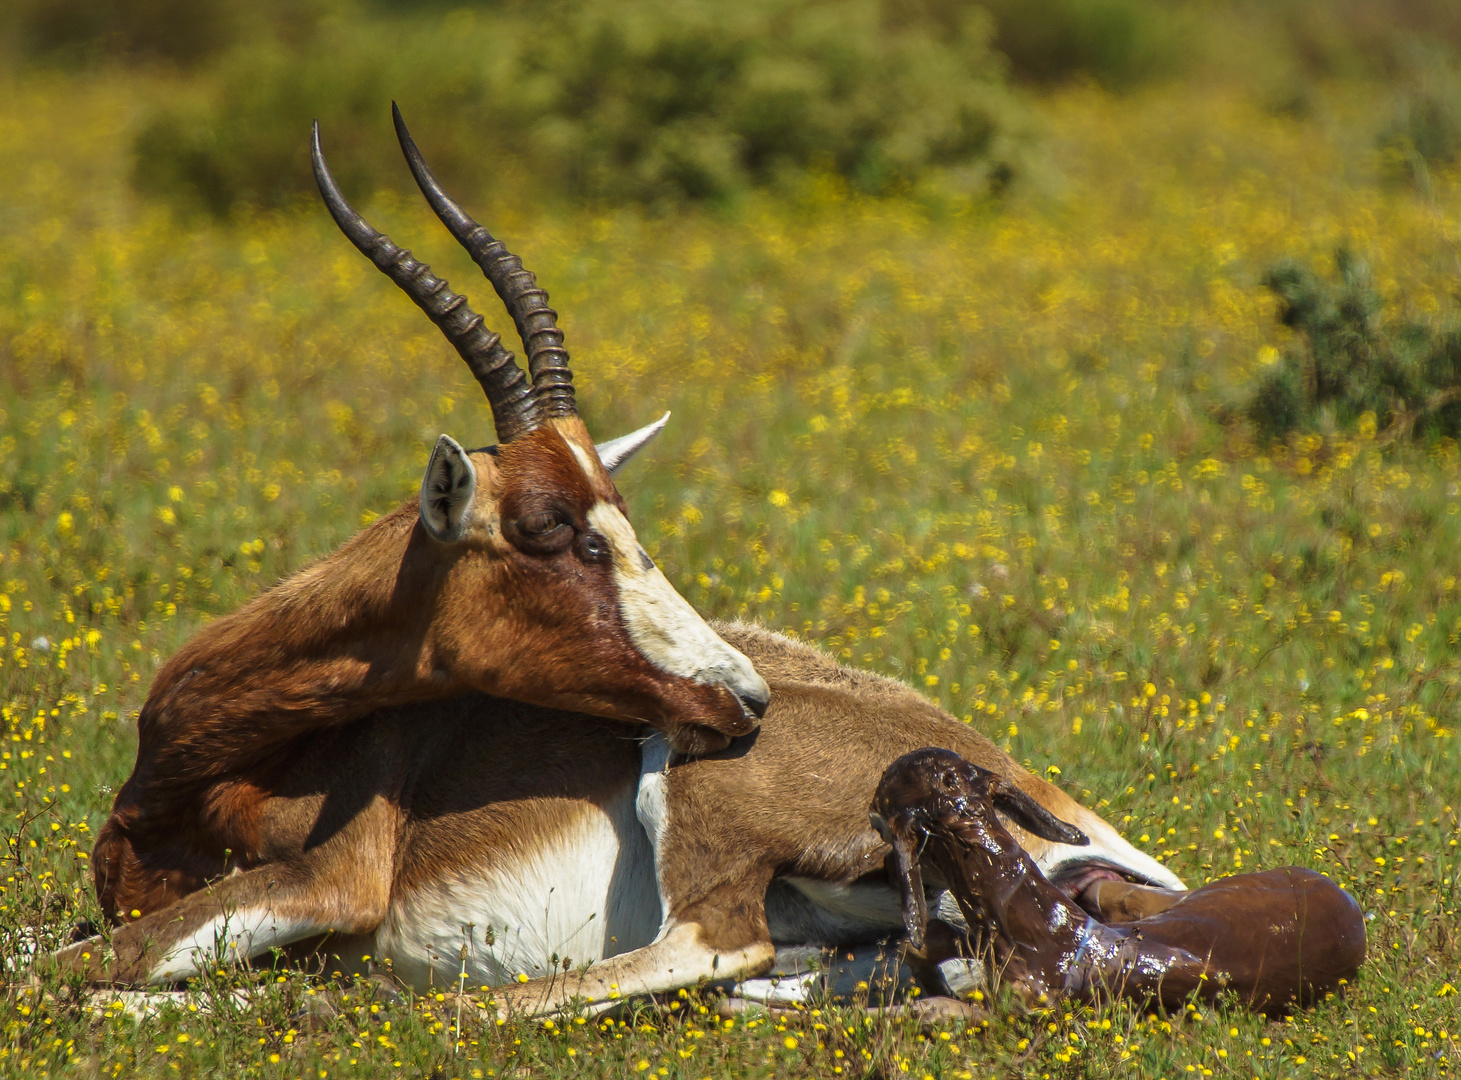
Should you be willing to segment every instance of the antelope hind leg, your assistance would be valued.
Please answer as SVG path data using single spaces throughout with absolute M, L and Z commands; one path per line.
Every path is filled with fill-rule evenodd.
M 101 934 L 58 951 L 46 959 L 66 975 L 81 975 L 94 984 L 135 986 L 170 984 L 198 973 L 200 963 L 251 959 L 269 951 L 330 932 L 361 933 L 374 929 L 385 915 L 389 884 L 384 875 L 362 874 L 358 865 L 351 863 L 354 876 L 323 874 L 318 867 L 271 864 L 225 878 L 167 907 L 115 928 L 108 940 Z
M 525 984 L 497 989 L 493 993 L 500 1009 L 513 1015 L 536 1016 L 558 1012 L 575 1005 L 594 1008 L 631 996 L 668 992 L 704 981 L 747 978 L 765 972 L 774 962 L 776 952 L 769 938 L 734 949 L 717 949 L 706 943 L 703 928 L 694 922 L 673 923 L 653 944 L 594 963 L 583 970 L 534 980 Z

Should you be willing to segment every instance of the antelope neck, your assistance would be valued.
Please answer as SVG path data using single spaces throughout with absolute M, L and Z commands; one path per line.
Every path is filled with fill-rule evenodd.
M 462 690 L 431 662 L 424 603 L 406 601 L 431 583 L 404 581 L 412 572 L 405 556 L 415 534 L 416 507 L 406 504 L 332 554 L 200 632 L 159 671 L 139 720 L 139 758 L 155 754 L 181 758 L 167 774 L 190 768 L 223 773 L 272 748 L 273 740 L 298 736 L 301 722 L 314 729 L 345 721 L 379 708 Z

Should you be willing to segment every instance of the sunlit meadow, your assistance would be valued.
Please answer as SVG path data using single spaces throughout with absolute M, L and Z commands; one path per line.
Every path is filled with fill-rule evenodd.
M 8 85 L 0 124 L 0 699 L 8 741 L 0 762 L 2 1071 L 9 1075 L 516 1076 L 1241 1077 L 1453 1074 L 1458 1062 L 1458 688 L 1461 684 L 1461 447 L 1386 445 L 1371 425 L 1268 447 L 1219 419 L 1287 343 L 1260 277 L 1280 255 L 1326 262 L 1341 241 L 1369 257 L 1393 311 L 1422 316 L 1452 309 L 1461 286 L 1461 183 L 1437 173 L 1426 196 L 1381 182 L 1366 95 L 1335 90 L 1306 118 L 1272 114 L 1244 95 L 1197 87 L 1117 98 L 1070 90 L 1041 102 L 1046 175 L 993 208 L 930 196 L 867 202 L 825 182 L 798 199 L 673 217 L 473 206 L 536 270 L 563 316 L 590 428 L 607 438 L 673 409 L 671 427 L 620 484 L 646 547 L 699 610 L 793 631 L 852 663 L 904 678 L 1101 812 L 1189 882 L 1289 863 L 1316 867 L 1346 885 L 1370 915 L 1370 959 L 1349 992 L 1281 1024 L 1222 1009 L 1158 1019 L 1125 1007 L 1008 1015 L 939 1031 L 832 1007 L 784 1019 L 718 1021 L 699 995 L 605 1019 L 483 1026 L 433 999 L 389 1003 L 370 985 L 331 987 L 292 974 L 217 972 L 165 1014 L 138 1022 L 29 983 L 24 957 L 95 913 L 87 862 L 94 834 L 133 761 L 136 715 L 155 669 L 183 640 L 411 494 L 439 431 L 479 444 L 492 436 L 480 393 L 431 325 L 350 247 L 315 206 L 226 225 L 177 220 L 129 193 L 126 133 L 143 106 L 175 86 L 95 72 Z M 365 202 L 373 219 L 496 313 L 484 283 L 422 207 L 385 195 Z

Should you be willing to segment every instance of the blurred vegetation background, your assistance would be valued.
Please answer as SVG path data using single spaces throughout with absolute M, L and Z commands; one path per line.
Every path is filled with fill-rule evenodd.
M 173 76 L 178 88 L 137 118 L 132 136 L 137 190 L 184 209 L 225 216 L 243 207 L 279 207 L 312 190 L 299 131 L 319 117 L 338 172 L 351 190 L 401 189 L 404 173 L 375 129 L 382 97 L 395 97 L 428 133 L 433 159 L 447 178 L 484 196 L 505 188 L 602 204 L 725 203 L 756 187 L 794 193 L 809 175 L 834 175 L 863 193 L 896 194 L 930 186 L 966 196 L 999 193 L 1014 179 L 1040 181 L 1044 163 L 1018 89 L 1087 80 L 1120 92 L 1157 80 L 1238 74 L 1258 85 L 1276 109 L 1307 110 L 1316 80 L 1341 77 L 1379 79 L 1394 89 L 1391 111 L 1378 135 L 1393 172 L 1425 185 L 1429 169 L 1461 152 L 1461 6 L 1445 0 L 748 0 L 730 5 L 710 0 L 270 0 L 244 5 L 218 0 L 14 0 L 0 16 L 0 33 L 12 69 L 73 69 L 121 64 Z
M 443 1044 L 442 1019 L 389 1010 L 307 1035 L 290 1028 L 313 984 L 287 979 L 271 1005 L 98 1024 L 27 984 L 26 954 L 96 911 L 87 871 L 90 844 L 135 756 L 135 719 L 157 666 L 191 635 L 413 494 L 437 434 L 491 439 L 480 391 L 433 327 L 343 240 L 314 195 L 305 146 L 312 116 L 348 193 L 371 219 L 470 293 L 490 325 L 506 328 L 488 288 L 415 194 L 389 128 L 393 98 L 452 191 L 536 270 L 563 316 L 587 423 L 605 438 L 675 410 L 666 432 L 621 485 L 643 545 L 698 610 L 790 630 L 847 661 L 905 679 L 1082 800 L 1189 881 L 1296 862 L 1333 873 L 1371 913 L 1371 958 L 1352 993 L 1280 1026 L 1232 1013 L 1167 1025 L 1119 1008 L 1012 1019 L 953 1043 L 857 1017 L 859 1075 L 1235 1076 L 1454 1074 L 1461 745 L 1461 5 L 1452 0 L 631 0 L 451 3 L 428 0 L 14 0 L 0 6 L 0 734 L 0 972 L 0 1075 L 359 1075 L 494 1073 L 682 1078 L 828 1075 L 835 1046 L 810 1027 L 712 1029 L 695 1055 L 651 1023 L 571 1044 L 523 1025 L 474 1032 L 470 1061 Z

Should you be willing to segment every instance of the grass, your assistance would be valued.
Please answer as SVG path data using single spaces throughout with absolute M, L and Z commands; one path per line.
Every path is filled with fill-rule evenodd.
M 537 213 L 528 197 L 482 212 L 539 273 L 563 313 L 590 428 L 607 438 L 674 408 L 670 429 L 621 484 L 644 545 L 698 609 L 795 631 L 850 661 L 907 679 L 1089 803 L 1188 881 L 1291 863 L 1319 868 L 1352 890 L 1370 915 L 1370 959 L 1350 992 L 1279 1025 L 1220 1008 L 1162 1020 L 1125 1007 L 992 1015 L 988 1025 L 937 1032 L 833 1009 L 788 1021 L 714 1022 L 696 997 L 601 1022 L 455 1027 L 446 1001 L 383 1002 L 370 984 L 331 988 L 285 972 L 211 974 L 180 1009 L 143 1021 L 94 1018 L 57 987 L 32 987 L 22 958 L 94 911 L 86 853 L 134 754 L 134 720 L 156 666 L 198 627 L 334 545 L 413 490 L 438 431 L 483 442 L 491 432 L 478 392 L 431 327 L 310 208 L 220 225 L 177 221 L 129 193 L 128 127 L 177 82 L 99 71 L 14 81 L 0 117 L 0 662 L 0 820 L 6 861 L 0 907 L 0 1071 L 10 1076 L 783 1076 L 1278 1077 L 1453 1074 L 1458 1060 L 1458 642 L 1461 638 L 1461 447 L 1379 444 L 1374 425 L 1268 446 L 1219 421 L 1286 344 L 1261 276 L 1284 255 L 1321 265 L 1342 241 L 1370 258 L 1392 314 L 1450 312 L 1460 282 L 1461 176 L 1438 171 L 1425 199 L 1381 181 L 1368 94 L 1332 87 L 1309 119 L 1269 114 L 1239 92 L 1192 84 L 1115 99 L 1089 88 L 1058 92 L 1041 105 L 1058 182 L 1013 195 L 999 211 L 932 199 L 869 202 L 827 181 L 796 203 L 749 200 L 735 216 Z M 386 194 L 368 203 L 372 218 L 480 299 L 488 292 L 421 207 Z M 336 1002 L 334 1018 L 305 1022 L 316 997 Z

